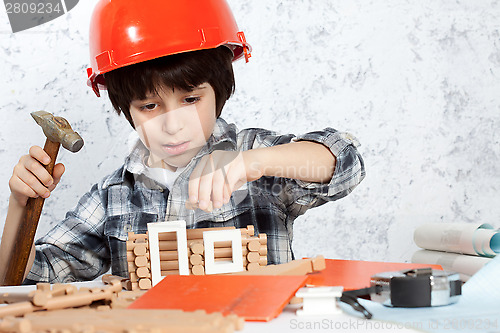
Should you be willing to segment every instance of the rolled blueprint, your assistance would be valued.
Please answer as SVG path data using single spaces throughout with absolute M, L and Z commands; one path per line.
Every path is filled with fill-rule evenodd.
M 425 250 L 419 250 L 413 254 L 411 261 L 414 263 L 433 264 L 441 265 L 443 269 L 453 271 L 470 276 L 474 275 L 478 271 L 486 264 L 492 260 L 491 258 L 453 253 Z
M 500 233 L 488 224 L 451 223 L 428 223 L 417 228 L 414 233 L 414 240 L 416 245 L 424 249 L 441 251 L 459 253 L 481 256 L 492 257 L 500 252 Z

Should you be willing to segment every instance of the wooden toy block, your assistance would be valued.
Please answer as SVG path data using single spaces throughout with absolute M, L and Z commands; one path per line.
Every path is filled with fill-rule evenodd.
M 29 301 L 15 303 L 1 307 L 0 308 L 0 318 L 4 318 L 8 316 L 21 316 L 31 312 L 45 310 L 62 309 L 70 307 L 77 307 L 91 304 L 96 301 L 105 300 L 111 300 L 112 294 L 121 290 L 121 284 L 117 281 L 112 281 L 110 285 L 104 288 L 99 288 L 93 292 L 78 292 L 64 295 L 48 297 L 42 306 L 38 306 Z M 39 291 L 43 292 L 47 293 L 47 291 Z
M 260 256 L 259 263 L 260 266 L 266 266 L 268 262 L 267 260 L 267 256 Z M 316 271 L 315 269 L 314 271 Z
M 43 306 L 47 304 L 48 300 L 54 297 L 65 295 L 69 295 L 73 294 L 78 290 L 75 286 L 67 284 L 54 284 L 51 290 L 47 290 L 37 289 L 34 293 L 31 301 L 34 305 L 39 306 Z
M 179 270 L 179 261 L 175 260 L 176 261 L 160 261 L 160 268 L 162 271 L 173 270 Z
M 108 274 L 106 274 L 102 276 L 102 282 L 106 284 L 110 284 L 115 280 L 120 282 L 122 287 L 122 289 L 129 290 L 131 290 L 131 282 L 129 278 L 126 278 L 119 276 Z
M 194 265 L 191 267 L 191 271 L 193 275 L 205 275 L 205 271 L 204 266 L 200 265 Z
M 132 232 L 128 232 L 128 240 L 131 241 L 144 242 L 146 241 L 148 237 L 148 233 L 147 232 L 144 234 L 136 234 Z
M 203 264 L 204 260 L 203 261 L 203 256 L 199 254 L 194 254 L 190 256 L 189 260 L 192 265 L 199 265 Z
M 30 301 L 33 297 L 34 291 L 33 291 L 29 293 L 6 293 L 0 294 L 0 304 L 9 304 L 26 301 Z
M 306 259 L 294 260 L 290 262 L 284 264 L 261 266 L 259 265 L 258 269 L 250 271 L 233 273 L 231 274 L 242 275 L 304 275 L 315 271 L 312 263 L 314 259 L 317 260 L 315 267 L 322 267 L 321 262 L 325 260 L 323 256 L 318 256 L 312 259 Z
M 148 267 L 149 265 L 149 259 L 145 256 L 139 256 L 135 258 L 134 262 L 137 267 Z
M 216 333 L 220 332 L 229 333 L 243 329 L 244 322 L 243 318 L 232 315 L 224 316 L 217 312 L 208 314 L 203 311 L 184 312 L 179 310 L 143 310 L 109 309 L 105 307 L 100 307 L 96 309 L 68 309 L 28 314 L 24 319 L 13 318 L 0 326 L 12 328 L 11 332 L 162 332 L 178 332 Z
M 218 230 L 222 230 L 235 229 L 235 227 L 223 227 L 221 228 L 206 228 L 190 229 L 186 229 L 186 232 L 187 240 L 202 240 L 203 238 L 203 232 L 205 231 L 217 229 Z M 170 235 L 166 234 L 168 235 L 161 235 L 160 241 L 167 240 L 175 240 L 175 238 L 171 237 L 174 235 Z
M 326 262 L 324 257 L 322 256 L 318 256 L 314 258 L 312 258 L 312 268 L 314 272 L 324 270 L 326 267 Z
M 162 251 L 170 251 L 177 250 L 178 245 L 177 241 L 172 241 L 168 240 L 166 241 L 159 241 L 159 250 Z
M 260 259 L 260 256 L 258 252 L 249 252 L 246 256 L 247 259 L 249 263 L 255 262 L 258 263 Z M 260 244 L 259 245 L 260 247 Z
M 135 272 L 131 272 L 130 271 L 129 276 L 130 281 L 135 282 L 138 280 L 138 277 L 136 273 Z
M 134 250 L 136 246 L 144 246 L 148 247 L 149 245 L 147 240 L 143 242 L 136 242 L 132 241 L 128 240 L 130 241 L 126 241 L 126 247 L 127 251 L 132 251 Z
M 246 270 L 250 272 L 255 272 L 255 271 L 260 269 L 261 266 L 256 262 L 252 262 L 254 263 L 248 263 L 246 267 Z
M 0 322 L 0 332 L 13 333 L 24 333 L 33 332 L 33 329 L 29 320 L 25 319 L 19 319 L 11 317 L 10 318 L 6 318 Z
M 51 290 L 51 285 L 50 283 L 40 282 L 36 284 L 36 289 L 38 290 L 47 291 Z
M 225 247 L 217 248 L 218 247 L 214 248 L 214 257 L 217 258 L 230 258 L 232 253 L 232 249 L 229 247 Z M 267 246 L 259 245 L 259 249 L 256 252 L 261 256 L 267 256 Z M 246 246 L 242 246 L 242 254 L 245 258 L 248 253 L 252 252 L 254 251 L 249 251 L 247 247 Z
M 10 304 L 9 305 L 0 307 L 0 318 L 4 318 L 8 316 L 20 316 L 33 311 L 41 310 L 44 308 L 35 306 L 29 301 L 24 301 L 26 302 L 21 302 Z
M 159 256 L 161 261 L 176 260 L 178 260 L 178 255 L 177 250 L 172 250 L 174 251 L 160 251 Z
M 152 284 L 151 279 L 145 278 L 138 280 L 139 289 L 144 290 L 152 288 Z
M 237 230 L 233 227 L 192 229 L 185 229 L 187 245 L 188 274 L 199 275 L 206 274 L 205 249 L 203 235 L 205 231 L 239 230 L 241 237 L 242 266 L 244 270 L 248 270 L 247 265 L 251 262 L 250 270 L 255 271 L 258 265 L 263 266 L 267 265 L 267 238 L 264 233 L 254 237 L 255 228 L 251 225 Z M 129 239 L 127 243 L 127 259 L 129 267 L 129 284 L 127 289 L 148 286 L 148 282 L 139 283 L 141 279 L 151 279 L 154 281 L 151 264 L 150 252 L 147 251 L 151 241 L 148 234 L 140 234 L 128 233 Z M 178 231 L 158 231 L 154 234 L 157 236 L 160 278 L 166 275 L 179 274 Z M 232 264 L 233 241 L 215 241 L 213 244 L 214 262 Z M 143 267 L 150 268 L 149 274 L 145 269 L 139 269 Z
M 248 241 L 247 246 L 248 250 L 251 251 L 258 252 L 260 248 L 261 243 L 260 245 L 259 239 L 252 239 Z
M 138 269 L 137 267 L 136 273 L 139 278 L 150 278 L 151 276 L 150 270 L 146 267 L 139 267 Z
M 217 258 L 231 258 L 232 254 L 232 248 L 230 247 L 227 247 L 223 248 L 214 248 L 214 257 Z M 246 256 L 247 252 L 248 254 L 248 250 L 246 247 L 242 247 L 242 255 Z
M 204 254 L 204 246 L 202 240 L 198 240 L 200 241 L 191 241 L 189 244 L 190 249 L 193 254 L 200 254 L 200 255 Z
M 135 273 L 135 271 L 136 271 L 138 267 L 135 264 L 135 262 L 128 262 L 128 271 L 131 272 Z
M 145 244 L 136 244 L 136 245 L 133 250 L 133 253 L 137 256 L 142 256 L 146 255 L 147 251 L 147 248 Z

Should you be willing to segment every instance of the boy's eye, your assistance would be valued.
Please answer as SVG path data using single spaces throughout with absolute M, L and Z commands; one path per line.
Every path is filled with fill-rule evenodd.
M 185 98 L 184 97 L 184 102 L 188 104 L 192 104 L 195 103 L 200 100 L 200 97 L 194 96 L 190 96 Z
M 140 107 L 141 110 L 147 111 L 151 111 L 155 109 L 155 108 L 159 105 L 154 103 L 150 103 Z

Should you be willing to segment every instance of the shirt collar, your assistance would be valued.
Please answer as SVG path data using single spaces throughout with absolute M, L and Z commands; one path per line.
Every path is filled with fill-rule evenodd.
M 130 134 L 128 141 L 129 143 L 130 152 L 126 159 L 123 167 L 116 171 L 105 180 L 103 184 L 104 189 L 112 185 L 120 184 L 124 182 L 127 173 L 138 175 L 144 173 L 146 167 L 144 161 L 149 156 L 149 152 L 137 135 L 135 131 Z M 233 151 L 237 149 L 237 127 L 233 124 L 228 124 L 223 118 L 217 118 L 213 131 L 206 144 L 194 158 L 196 160 L 206 155 L 211 153 L 215 150 L 231 150 Z

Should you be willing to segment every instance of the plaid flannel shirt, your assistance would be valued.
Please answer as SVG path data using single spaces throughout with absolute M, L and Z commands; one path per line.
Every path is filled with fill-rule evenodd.
M 143 233 L 147 232 L 147 223 L 161 221 L 186 220 L 188 228 L 222 227 L 233 226 L 239 229 L 253 224 L 256 233 L 266 233 L 268 241 L 268 264 L 288 262 L 294 258 L 291 246 L 293 234 L 292 229 L 294 220 L 308 209 L 347 196 L 365 176 L 363 161 L 356 148 L 358 144 L 354 137 L 330 128 L 298 136 L 277 134 L 268 130 L 252 128 L 238 132 L 234 124 L 229 124 L 219 118 L 212 134 L 207 143 L 179 176 L 170 191 L 144 175 L 145 166 L 143 161 L 150 154 L 140 141 L 135 145 L 123 166 L 94 186 L 80 200 L 75 208 L 67 213 L 65 218 L 35 243 L 36 247 L 35 261 L 25 283 L 44 281 L 53 282 L 66 282 L 92 280 L 111 269 L 113 274 L 127 277 L 126 242 L 128 232 Z M 264 177 L 248 183 L 233 194 L 229 203 L 210 213 L 199 210 L 188 210 L 185 206 L 188 196 L 188 179 L 199 159 L 217 149 L 240 151 L 283 144 L 300 140 L 314 141 L 326 145 L 337 158 L 334 174 L 329 184 L 309 183 L 298 180 L 274 177 Z

